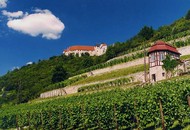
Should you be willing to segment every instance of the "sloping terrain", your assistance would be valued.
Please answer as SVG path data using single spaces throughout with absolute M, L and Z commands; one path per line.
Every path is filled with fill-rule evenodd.
M 140 86 L 130 89 L 123 90 L 123 89 L 106 90 L 97 92 L 76 94 L 75 95 L 58 98 L 53 100 L 51 99 L 28 103 L 10 107 L 5 107 L 0 110 L 0 128 L 5 129 L 18 128 L 37 129 L 88 129 L 134 129 L 138 128 L 145 129 L 155 129 L 160 128 L 164 125 L 166 129 L 188 129 L 190 122 L 189 118 L 190 114 L 190 101 L 188 105 L 188 99 L 190 99 L 190 84 L 189 75 L 185 75 L 187 76 L 180 77 L 167 81 L 161 82 L 154 84 Z M 161 111 L 163 114 L 163 119 L 161 116 Z
M 170 25 L 165 25 L 155 30 L 151 27 L 144 26 L 135 36 L 128 40 L 124 42 L 117 42 L 109 46 L 107 51 L 105 55 L 98 57 L 90 57 L 86 55 L 79 57 L 71 55 L 67 57 L 63 55 L 59 56 L 54 56 L 47 60 L 40 60 L 36 63 L 31 64 L 33 65 L 24 66 L 19 69 L 13 71 L 9 71 L 6 75 L 0 77 L 0 85 L 1 93 L 0 102 L 0 106 L 3 104 L 17 104 L 22 103 L 40 96 L 40 92 L 41 93 L 45 91 L 50 90 L 66 86 L 57 86 L 53 87 L 54 84 L 64 81 L 70 77 L 88 72 L 95 73 L 97 69 L 102 69 L 108 67 L 113 68 L 113 66 L 119 64 L 128 62 L 137 59 L 144 57 L 142 52 L 136 53 L 121 59 L 115 59 L 109 62 L 106 62 L 113 58 L 141 50 L 145 47 L 149 47 L 151 43 L 157 40 L 161 40 L 168 41 L 174 40 L 176 42 L 172 43 L 177 47 L 181 47 L 186 46 L 190 44 L 189 38 L 184 41 L 184 37 L 188 37 L 190 34 L 190 21 L 187 16 L 184 17 L 179 19 L 175 21 Z M 182 40 L 175 40 L 176 39 L 181 39 Z M 52 85 L 52 87 L 48 86 Z

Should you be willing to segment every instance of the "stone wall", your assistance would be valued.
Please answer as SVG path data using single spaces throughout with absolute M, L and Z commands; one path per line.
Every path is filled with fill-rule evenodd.
M 143 81 L 144 79 L 144 72 L 140 72 L 126 76 L 119 77 L 115 78 L 102 81 L 100 81 L 84 84 L 71 86 L 67 86 L 67 87 L 54 90 L 43 93 L 40 96 L 40 98 L 45 98 L 58 96 L 62 96 L 64 95 L 77 93 L 79 88 L 86 86 L 97 84 L 104 83 L 116 80 L 121 78 L 125 78 L 134 77 L 134 79 L 132 79 L 136 82 L 139 81 Z
M 67 94 L 64 88 L 59 88 L 61 89 L 56 89 L 51 91 L 45 92 L 40 94 L 40 98 L 45 98 L 57 96 L 62 96 Z
M 107 81 L 94 82 L 94 83 L 79 85 L 74 86 L 70 86 L 63 88 L 50 91 L 43 93 L 40 95 L 40 98 L 45 98 L 57 96 L 61 96 L 63 95 L 77 93 L 78 89 L 79 88 L 83 86 L 84 86 L 100 83 L 108 81 L 111 81 L 109 80 L 105 80 Z M 94 76 L 97 75 L 121 69 L 131 67 L 136 65 L 140 65 L 144 63 L 144 58 L 141 58 L 139 59 L 125 63 L 120 64 L 105 68 L 92 71 L 92 72 Z M 142 72 L 138 73 L 137 73 L 129 75 L 129 76 L 134 77 L 134 80 L 137 81 L 143 81 L 144 79 L 144 73 Z M 190 46 L 185 46 L 187 47 L 178 48 L 178 51 L 183 55 L 189 55 L 190 53 Z M 147 59 L 147 64 L 148 62 L 148 57 Z M 123 77 L 118 77 L 121 78 Z M 113 80 L 115 79 L 110 79 Z
M 190 46 L 185 46 L 187 47 L 182 47 L 177 49 L 181 54 L 181 56 L 186 55 L 190 55 Z
M 104 73 L 114 71 L 120 69 L 131 67 L 136 65 L 140 65 L 144 63 L 144 58 L 139 58 L 141 59 L 136 59 L 136 60 L 124 63 L 120 64 L 119 64 L 105 68 L 91 71 L 92 74 L 95 75 L 103 74 Z M 146 59 L 147 63 L 148 61 L 148 56 Z

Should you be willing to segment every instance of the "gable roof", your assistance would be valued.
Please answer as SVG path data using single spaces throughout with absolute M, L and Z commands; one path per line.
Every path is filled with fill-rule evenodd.
M 73 46 L 69 47 L 66 51 L 65 49 L 65 52 L 70 51 L 74 51 L 78 50 L 83 51 L 94 51 L 95 50 L 94 46 Z
M 162 41 L 156 41 L 154 45 L 151 46 L 148 52 L 148 54 L 152 52 L 159 51 L 169 51 L 180 55 L 180 54 L 176 48 Z

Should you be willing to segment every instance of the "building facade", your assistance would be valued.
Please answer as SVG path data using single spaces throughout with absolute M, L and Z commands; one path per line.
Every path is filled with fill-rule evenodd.
M 163 63 L 161 62 L 165 59 L 166 55 L 170 55 L 171 57 L 175 59 L 179 59 L 180 58 L 180 54 L 176 48 L 162 41 L 158 41 L 156 42 L 155 43 L 155 44 L 151 46 L 148 52 L 149 64 L 149 78 L 150 82 L 155 82 L 161 80 L 166 79 L 166 72 L 162 67 Z
M 65 49 L 63 53 L 67 56 L 71 54 L 77 55 L 78 53 L 79 57 L 83 54 L 87 53 L 91 56 L 99 56 L 104 54 L 104 52 L 105 54 L 107 50 L 107 46 L 104 42 L 103 44 L 101 44 L 98 46 L 72 46 L 66 49 L 66 51 Z

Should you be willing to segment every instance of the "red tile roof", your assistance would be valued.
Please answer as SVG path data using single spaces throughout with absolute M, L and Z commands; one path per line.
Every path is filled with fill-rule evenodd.
M 94 49 L 95 51 L 94 46 L 73 46 L 69 47 L 66 51 L 65 49 L 65 52 L 70 51 L 80 50 L 85 51 L 94 51 Z
M 176 48 L 162 41 L 158 41 L 153 45 L 152 45 L 148 52 L 148 54 L 155 51 L 163 51 L 161 50 L 167 51 L 174 52 L 172 53 L 180 54 Z

